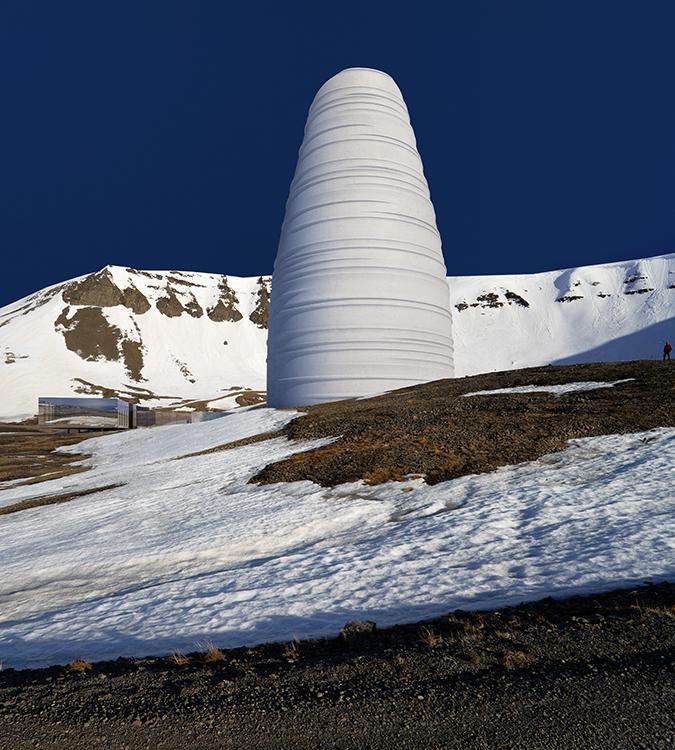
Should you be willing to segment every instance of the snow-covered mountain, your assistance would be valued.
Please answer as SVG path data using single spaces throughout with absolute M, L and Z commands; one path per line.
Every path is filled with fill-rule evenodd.
M 96 273 L 49 287 L 0 309 L 0 416 L 34 415 L 38 395 L 119 394 L 150 406 L 201 408 L 226 408 L 254 403 L 264 398 L 269 276 L 245 278 L 203 273 L 145 271 L 109 266 Z M 456 376 L 546 364 L 650 358 L 659 357 L 664 339 L 675 338 L 675 253 L 651 258 L 528 275 L 463 277 L 449 277 Z
M 660 357 L 665 338 L 675 339 L 675 253 L 649 258 L 526 275 L 461 277 L 449 278 L 451 299 L 456 376 L 550 364 L 568 364 L 580 362 L 650 359 Z
M 245 278 L 203 273 L 141 271 L 109 265 L 98 272 L 44 289 L 0 310 L 0 416 L 35 414 L 37 395 L 120 395 L 150 406 L 199 408 L 227 408 L 264 401 L 267 312 L 270 286 L 269 277 Z

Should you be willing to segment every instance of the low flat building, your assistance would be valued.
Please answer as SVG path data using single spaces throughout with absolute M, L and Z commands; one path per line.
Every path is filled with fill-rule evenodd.
M 88 397 L 84 398 L 60 397 L 39 397 L 38 402 L 38 425 L 48 427 L 83 430 L 128 429 L 130 425 L 130 406 L 128 402 L 117 398 L 106 398 Z

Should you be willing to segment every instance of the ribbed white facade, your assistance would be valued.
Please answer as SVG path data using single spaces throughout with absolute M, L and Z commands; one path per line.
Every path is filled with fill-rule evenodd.
M 267 373 L 268 404 L 276 407 L 297 406 L 367 395 L 453 375 L 449 293 L 435 216 L 406 105 L 392 77 L 373 69 L 353 68 L 340 72 L 321 87 L 311 106 L 287 204 L 273 276 L 269 326 Z

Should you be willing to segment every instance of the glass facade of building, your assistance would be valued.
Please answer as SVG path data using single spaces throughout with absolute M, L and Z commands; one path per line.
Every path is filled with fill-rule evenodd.
M 38 425 L 45 426 L 67 428 L 92 429 L 126 429 L 130 428 L 129 415 L 129 404 L 125 401 L 115 398 L 79 398 L 39 397 L 38 402 Z

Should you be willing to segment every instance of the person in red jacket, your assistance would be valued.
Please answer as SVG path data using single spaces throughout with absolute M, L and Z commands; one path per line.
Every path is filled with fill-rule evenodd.
M 669 360 L 671 359 L 670 354 L 673 348 L 671 343 L 667 341 L 666 342 L 663 351 L 663 361 Z

